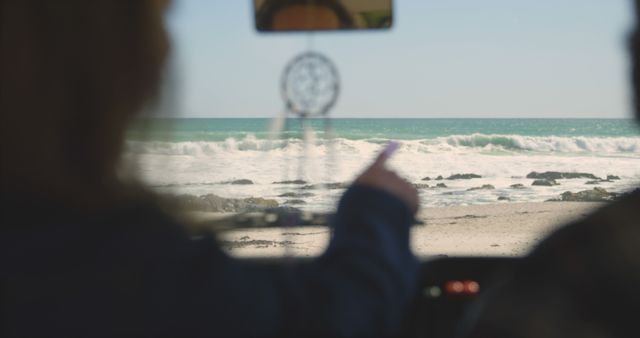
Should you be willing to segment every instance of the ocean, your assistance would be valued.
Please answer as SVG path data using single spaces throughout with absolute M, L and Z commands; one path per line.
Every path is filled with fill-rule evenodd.
M 562 192 L 587 190 L 597 186 L 612 192 L 624 192 L 640 185 L 640 129 L 632 119 L 355 119 L 311 120 L 305 127 L 297 120 L 279 121 L 257 118 L 149 119 L 135 124 L 127 134 L 126 159 L 136 162 L 141 179 L 158 192 L 165 193 L 203 195 L 210 193 L 229 198 L 263 197 L 277 200 L 280 204 L 295 203 L 295 207 L 316 211 L 332 211 L 343 189 L 319 189 L 318 184 L 350 182 L 391 139 L 402 145 L 387 164 L 412 183 L 418 183 L 422 206 L 441 206 L 498 203 L 529 202 L 539 202 L 558 197 Z M 533 180 L 525 177 L 533 171 L 587 172 L 603 178 L 613 174 L 621 179 L 590 185 L 586 184 L 589 179 L 562 179 L 557 186 L 532 186 Z M 451 175 L 472 173 L 482 177 L 468 180 L 446 180 Z M 280 197 L 289 192 L 306 192 L 302 198 Z M 306 181 L 300 185 L 273 183 L 297 179 Z M 239 179 L 251 180 L 252 184 L 228 184 Z M 490 184 L 494 189 L 468 190 Z M 513 189 L 513 184 L 523 184 L 523 189 Z M 438 183 L 444 183 L 446 187 L 434 188 Z M 444 180 L 436 181 L 437 176 L 443 176 Z

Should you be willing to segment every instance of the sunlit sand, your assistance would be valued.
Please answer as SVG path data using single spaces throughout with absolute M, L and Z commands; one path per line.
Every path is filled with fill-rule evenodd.
M 564 224 L 584 217 L 603 204 L 580 202 L 548 202 L 544 203 L 511 203 L 422 209 L 418 216 L 425 224 L 415 226 L 412 231 L 412 247 L 416 255 L 421 257 L 440 256 L 486 255 L 493 256 L 520 256 L 525 254 L 551 232 Z M 297 227 L 291 228 L 239 229 L 219 233 L 218 237 L 225 250 L 234 256 L 247 257 L 275 257 L 285 255 L 309 257 L 320 255 L 326 247 L 330 232 L 327 227 Z

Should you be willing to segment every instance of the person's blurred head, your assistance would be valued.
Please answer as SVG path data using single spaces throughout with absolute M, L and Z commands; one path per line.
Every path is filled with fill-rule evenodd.
M 113 182 L 122 145 L 125 127 L 131 118 L 154 96 L 159 85 L 161 71 L 169 48 L 163 26 L 163 15 L 169 0 L 4 0 L 0 6 L 0 52 L 2 132 L 2 185 L 7 189 L 64 190 L 71 192 L 77 186 L 108 185 Z
M 353 20 L 351 16 L 344 6 L 338 0 L 266 0 L 257 11 L 257 23 L 258 29 L 263 30 L 287 31 L 296 30 L 328 30 L 344 28 L 349 28 L 353 26 Z

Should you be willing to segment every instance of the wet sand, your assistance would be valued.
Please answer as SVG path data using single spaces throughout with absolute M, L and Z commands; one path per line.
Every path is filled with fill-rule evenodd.
M 563 224 L 586 216 L 593 210 L 603 204 L 580 202 L 547 202 L 543 203 L 509 203 L 439 208 L 428 208 L 421 211 L 417 217 L 426 224 L 414 226 L 412 230 L 412 247 L 416 255 L 422 257 L 445 255 L 449 256 L 474 255 L 509 256 L 520 256 L 525 254 L 548 234 Z M 326 247 L 330 231 L 325 227 L 301 227 L 295 228 L 244 229 L 226 231 L 219 234 L 220 243 L 231 255 L 245 257 L 270 257 L 288 255 L 309 257 L 319 255 Z

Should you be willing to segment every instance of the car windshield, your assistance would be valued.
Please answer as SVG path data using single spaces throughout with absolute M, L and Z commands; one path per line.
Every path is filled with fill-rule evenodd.
M 635 187 L 640 183 L 640 136 L 632 118 L 628 91 L 626 38 L 633 19 L 630 1 L 550 1 L 474 0 L 394 1 L 392 29 L 381 31 L 296 33 L 260 33 L 255 29 L 252 1 L 175 1 L 168 18 L 173 50 L 162 95 L 150 113 L 127 133 L 127 158 L 137 161 L 142 179 L 157 191 L 176 200 L 199 223 L 210 224 L 227 219 L 219 240 L 230 253 L 244 256 L 317 255 L 324 249 L 330 232 L 322 215 L 333 212 L 339 198 L 353 179 L 390 140 L 401 144 L 388 165 L 416 186 L 420 197 L 420 211 L 413 229 L 412 246 L 417 255 L 523 255 L 556 226 L 580 217 Z M 311 51 L 326 56 L 339 72 L 339 96 L 325 117 L 301 118 L 289 112 L 282 95 L 282 71 L 295 56 Z M 269 221 L 283 212 L 301 212 L 287 227 L 255 227 L 254 217 Z M 305 81 L 295 75 L 291 81 Z

